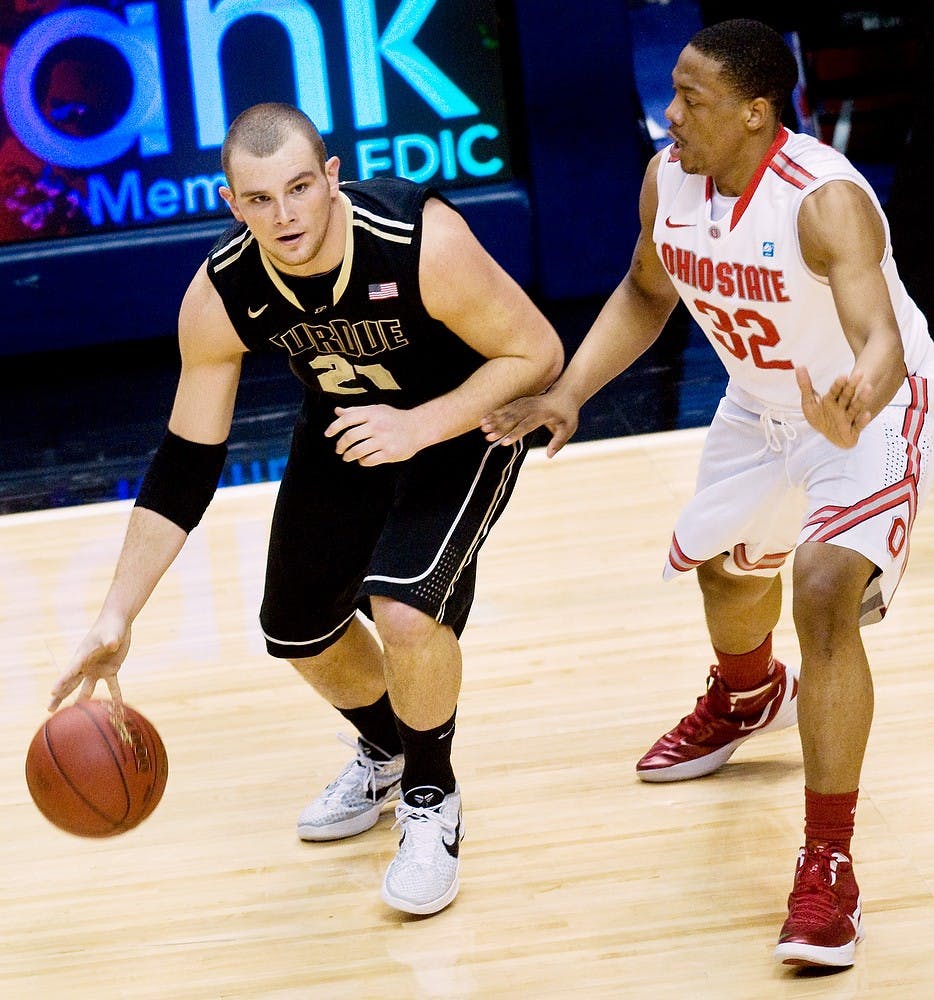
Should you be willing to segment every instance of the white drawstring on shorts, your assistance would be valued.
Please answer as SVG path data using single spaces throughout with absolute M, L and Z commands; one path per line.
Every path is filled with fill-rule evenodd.
M 797 438 L 797 429 L 785 419 L 784 415 L 777 415 L 767 409 L 760 414 L 759 419 L 765 439 L 766 445 L 763 451 L 768 450 L 775 452 L 781 452 L 785 443 L 793 441 Z

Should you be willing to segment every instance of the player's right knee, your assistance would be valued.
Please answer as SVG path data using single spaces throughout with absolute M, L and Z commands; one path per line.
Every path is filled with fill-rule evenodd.
M 445 628 L 428 614 L 410 605 L 385 597 L 372 597 L 371 602 L 375 625 L 384 646 L 392 648 L 420 647 L 440 628 Z

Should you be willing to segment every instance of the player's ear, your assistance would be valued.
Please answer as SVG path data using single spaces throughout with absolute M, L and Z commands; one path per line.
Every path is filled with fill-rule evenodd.
M 325 163 L 325 175 L 328 181 L 332 194 L 336 193 L 339 185 L 339 179 L 340 159 L 336 156 L 331 156 Z
M 771 104 L 764 98 L 755 98 L 747 104 L 745 121 L 748 128 L 752 131 L 757 131 L 763 127 L 768 121 Z
M 244 221 L 242 214 L 239 209 L 236 197 L 233 191 L 228 187 L 223 185 L 218 188 L 218 193 L 228 206 L 237 221 L 240 222 Z

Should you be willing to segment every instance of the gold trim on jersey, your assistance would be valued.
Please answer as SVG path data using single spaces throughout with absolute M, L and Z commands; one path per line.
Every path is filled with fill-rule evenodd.
M 377 215 L 358 206 L 353 206 L 354 216 L 353 225 L 362 228 L 376 236 L 389 241 L 407 244 L 411 244 L 415 227 L 413 223 L 407 223 Z M 386 231 L 382 227 L 401 230 L 409 235 L 402 235 Z M 359 219 L 355 216 L 365 217 Z
M 292 305 L 301 311 L 305 311 L 303 306 L 295 294 L 284 282 L 260 244 L 257 244 L 260 260 L 270 280 L 279 293 Z
M 355 219 L 353 223 L 355 227 L 361 228 L 385 240 L 395 242 L 406 244 L 411 244 L 413 238 L 384 232 L 370 225 L 364 221 Z
M 247 228 L 244 232 L 214 253 L 211 258 L 214 262 L 214 272 L 219 271 L 237 260 L 250 245 L 254 238 L 252 231 Z M 216 263 L 216 259 L 230 252 L 228 257 L 220 263 Z M 231 249 L 239 242 L 241 244 L 235 253 L 230 253 Z
M 345 291 L 350 279 L 353 257 L 353 238 L 352 225 L 354 209 L 350 200 L 346 194 L 340 191 L 339 196 L 344 206 L 345 218 L 345 250 L 341 270 L 335 283 L 333 293 L 333 304 L 336 305 Z

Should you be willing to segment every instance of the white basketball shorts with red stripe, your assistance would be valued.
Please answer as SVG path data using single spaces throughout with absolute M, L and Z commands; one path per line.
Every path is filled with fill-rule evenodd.
M 721 553 L 727 553 L 726 570 L 737 574 L 776 575 L 796 546 L 809 541 L 830 542 L 859 552 L 880 568 L 864 596 L 861 625 L 881 620 L 906 567 L 912 524 L 929 487 L 929 463 L 934 435 L 934 421 L 929 414 L 929 379 L 917 375 L 907 378 L 892 402 L 863 431 L 854 449 L 840 449 L 810 427 L 800 412 L 752 411 L 725 397 L 717 409 L 702 451 L 695 495 L 682 511 L 675 526 L 664 577 L 669 580 Z

